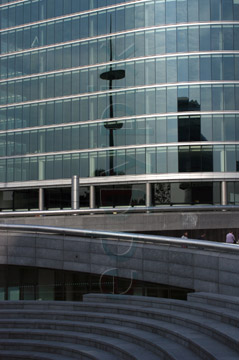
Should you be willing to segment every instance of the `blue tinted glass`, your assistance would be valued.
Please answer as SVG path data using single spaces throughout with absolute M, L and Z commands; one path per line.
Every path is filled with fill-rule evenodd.
M 235 80 L 239 80 L 239 56 L 235 56 L 234 60 L 235 58 Z
M 176 51 L 176 30 L 174 29 L 167 29 L 166 32 L 166 51 L 169 53 L 175 53 Z
M 213 21 L 222 19 L 221 18 L 221 1 L 215 0 L 211 0 L 211 20 Z
M 223 26 L 223 49 L 226 50 L 232 50 L 233 48 L 233 28 L 230 26 Z
M 190 22 L 197 21 L 199 19 L 198 10 L 198 0 L 189 0 L 188 3 L 188 21 L 192 21 Z
M 156 2 L 155 5 L 155 25 L 165 24 L 165 2 L 161 1 L 163 2 L 159 1 L 161 2 Z
M 228 172 L 232 171 L 232 172 L 236 171 L 236 157 L 235 146 L 231 145 L 227 145 L 229 146 L 225 146 L 225 171 L 229 171 Z
M 124 8 L 118 8 L 120 9 L 116 9 L 115 15 L 115 19 L 116 31 L 120 31 L 124 30 L 125 26 L 125 12 Z M 139 22 L 140 22 L 141 18 L 143 14 L 138 14 L 138 15 L 140 18 L 140 20 L 139 17 L 138 19 L 136 14 L 136 25 L 137 27 L 137 18 Z M 141 27 L 139 23 L 139 25 L 138 27 Z
M 206 0 L 200 0 L 199 5 L 199 20 L 202 21 L 206 21 L 210 20 L 210 1 Z
M 222 20 L 233 20 L 233 8 L 232 1 L 234 0 L 222 0 Z
M 165 30 L 157 30 L 155 36 L 155 50 L 156 54 L 161 54 L 165 53 Z
M 210 27 L 208 26 L 202 26 L 204 27 L 200 27 L 200 51 L 209 51 L 210 49 Z
M 199 80 L 199 68 L 200 70 L 199 63 L 199 58 L 200 57 L 196 56 L 191 57 L 190 55 L 189 60 L 189 81 L 195 81 Z
M 188 81 L 188 57 L 180 57 L 182 58 L 178 58 L 178 80 L 179 82 L 184 81 Z
M 174 58 L 168 58 L 167 61 L 167 82 L 176 82 L 177 80 L 177 61 L 176 57 L 172 57 Z
M 32 1 L 31 4 L 31 21 L 34 22 L 38 20 L 39 13 L 38 9 L 39 3 L 37 0 L 36 1 Z
M 177 110 L 177 88 L 175 87 L 171 87 L 173 88 L 167 88 L 167 111 L 170 112 L 176 112 Z
M 211 57 L 209 56 L 201 56 L 200 59 L 200 80 L 211 80 Z
M 211 100 L 211 86 L 210 86 L 205 85 L 201 86 L 201 110 L 204 111 L 211 110 L 211 105 L 212 107 Z
M 223 56 L 223 70 L 224 80 L 234 80 L 234 56 L 227 55 L 229 56 Z
M 177 29 L 177 51 L 180 52 L 187 52 L 188 50 L 188 33 L 187 28 L 181 28 Z
M 171 24 L 176 23 L 176 0 L 168 0 L 166 3 L 166 24 Z
M 145 5 L 143 4 L 139 4 L 135 6 L 135 27 L 137 28 L 145 26 L 145 20 L 144 22 L 145 16 Z M 122 15 L 123 17 L 123 12 Z M 124 20 L 123 23 L 124 25 Z
M 224 116 L 224 137 L 225 141 L 235 141 L 235 117 L 233 114 L 232 116 L 228 115 L 226 116 Z
M 223 79 L 222 64 L 222 56 L 213 56 L 212 59 L 212 80 L 221 80 Z
M 211 31 L 211 49 L 214 50 L 221 50 L 223 47 L 222 30 L 221 26 L 212 26 Z
M 177 3 L 177 23 L 182 22 L 187 22 L 187 5 L 188 1 L 186 0 L 178 0 Z
M 239 96 L 239 86 L 237 85 L 235 85 L 235 109 L 238 110 L 239 110 L 239 100 L 238 102 Z
M 166 111 L 166 88 L 160 88 L 156 89 L 156 113 L 165 113 Z
M 198 51 L 199 49 L 199 27 L 190 27 L 188 30 L 188 50 L 191 51 Z
M 233 11 L 234 16 L 234 20 L 239 20 L 239 2 L 236 0 L 235 0 L 233 6 L 234 10 Z
M 223 110 L 223 86 L 219 85 L 215 85 L 217 86 L 213 86 L 212 91 L 212 100 L 213 110 Z
M 239 26 L 235 25 L 234 28 L 234 50 L 239 50 Z
M 224 85 L 224 110 L 234 110 L 235 108 L 235 97 L 234 86 L 232 85 Z

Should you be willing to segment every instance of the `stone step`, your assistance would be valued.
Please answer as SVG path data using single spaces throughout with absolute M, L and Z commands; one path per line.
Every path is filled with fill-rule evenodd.
M 184 326 L 194 330 L 199 330 L 203 333 L 213 338 L 238 351 L 238 347 L 239 331 L 238 327 L 222 323 L 216 319 L 209 319 L 202 310 L 200 315 L 198 314 L 186 313 L 181 311 L 180 306 L 177 311 L 165 309 L 147 309 L 140 307 L 133 306 L 127 305 L 129 306 L 110 304 L 105 305 L 98 303 L 92 306 L 84 305 L 81 312 L 65 312 L 65 317 L 70 320 L 74 316 L 73 320 L 86 321 L 98 319 L 97 321 L 101 322 L 108 317 L 109 320 L 112 314 L 118 316 L 117 314 L 129 316 L 132 321 L 136 321 L 138 324 L 138 318 L 142 318 L 158 320 L 172 323 Z M 25 314 L 25 317 L 33 317 L 33 318 L 41 316 L 41 310 L 36 315 L 34 310 L 20 310 L 16 313 L 18 318 L 20 313 Z M 62 316 L 61 312 L 44 311 L 43 318 L 50 318 L 54 315 L 55 318 Z M 7 315 L 5 313 L 5 318 L 7 318 L 9 323 L 11 317 L 15 318 L 12 312 Z M 74 325 L 70 328 L 74 330 Z M 2 313 L 0 310 L 0 317 Z M 2 320 L 0 319 L 0 325 Z
M 52 354 L 48 353 L 48 354 L 32 352 L 31 351 L 7 350 L 1 350 L 0 355 L 0 360 L 69 360 L 69 357 L 63 356 L 58 355 L 60 354 Z M 85 359 L 89 359 L 89 357 L 85 357 Z
M 219 309 L 216 313 L 214 311 L 214 316 L 210 316 L 212 311 L 212 307 L 205 309 L 205 306 L 193 307 L 189 308 L 186 306 L 183 307 L 179 304 L 172 306 L 168 309 L 156 308 L 151 309 L 130 305 L 102 304 L 98 303 L 94 304 L 93 306 L 87 306 L 83 307 L 85 312 L 92 311 L 96 311 L 100 313 L 106 312 L 114 314 L 120 313 L 121 314 L 135 316 L 142 318 L 151 318 L 157 320 L 167 321 L 189 327 L 189 328 L 199 330 L 205 334 L 212 337 L 237 350 L 239 349 L 238 343 L 239 335 L 238 323 L 239 317 L 237 313 L 232 316 L 233 321 L 231 324 L 229 319 L 228 321 L 226 313 L 222 314 Z M 220 322 L 221 318 L 223 318 L 224 322 Z
M 135 356 L 127 354 L 127 351 L 122 350 L 122 352 L 116 355 L 108 351 L 109 349 L 103 351 L 100 347 L 94 348 L 93 346 L 89 345 L 69 343 L 66 343 L 54 341 L 35 340 L 23 339 L 0 339 L 0 355 L 4 351 L 12 352 L 16 353 L 21 352 L 27 352 L 34 353 L 38 356 L 44 355 L 45 356 L 59 355 L 62 359 L 70 360 L 70 359 L 93 360 L 128 360 L 134 360 L 138 359 Z M 88 344 L 93 344 L 94 340 L 87 339 Z
M 80 319 L 86 322 L 90 320 L 93 322 L 97 322 L 94 326 L 94 330 L 99 323 L 103 323 L 107 324 L 107 329 L 111 328 L 111 334 L 113 331 L 112 325 L 121 326 L 127 326 L 134 329 L 134 334 L 136 328 L 141 330 L 150 332 L 170 339 L 175 342 L 185 346 L 206 359 L 224 359 L 224 356 L 238 358 L 238 352 L 234 351 L 228 347 L 204 334 L 193 329 L 180 325 L 163 321 L 136 317 L 120 314 L 119 315 L 113 314 L 83 313 L 85 314 L 74 313 L 68 312 L 68 313 L 60 314 L 56 312 L 49 312 L 48 315 L 46 311 L 42 314 L 48 317 L 56 318 L 57 314 L 62 319 L 68 318 L 69 313 L 72 320 L 73 313 L 75 316 L 75 321 Z M 38 317 L 39 313 L 33 315 L 34 311 L 21 311 L 21 313 L 27 313 L 27 317 L 34 315 Z M 120 329 L 116 328 L 116 333 L 119 333 Z M 83 323 L 83 328 L 87 324 Z M 19 313 L 16 312 L 17 317 Z M 89 324 L 93 326 L 92 323 Z
M 106 324 L 88 323 L 78 323 L 74 327 L 76 331 L 70 331 L 71 323 L 67 322 L 61 322 L 57 323 L 53 321 L 47 323 L 42 321 L 37 322 L 34 327 L 33 321 L 27 321 L 20 330 L 18 327 L 20 323 L 14 322 L 15 328 L 0 329 L 0 338 L 19 338 L 20 335 L 22 339 L 32 339 L 54 341 L 74 342 L 77 341 L 83 337 L 85 338 L 100 335 L 106 336 L 110 347 L 111 345 L 111 341 L 116 342 L 111 338 L 120 339 L 121 345 L 123 340 L 125 341 L 124 348 L 125 350 L 128 346 L 127 342 L 130 344 L 135 344 L 133 354 L 139 359 L 149 359 L 153 360 L 164 359 L 176 359 L 180 360 L 179 354 L 184 354 L 184 360 L 199 359 L 199 357 L 191 351 L 183 346 L 174 342 L 171 340 L 161 336 L 137 329 L 120 326 Z M 49 325 L 52 329 L 54 326 L 54 330 L 49 330 Z M 87 334 L 82 334 L 84 330 Z M 38 324 L 40 327 L 36 330 Z M 22 320 L 22 327 L 24 324 Z
M 88 294 L 84 296 L 85 300 L 85 304 L 91 305 L 94 307 L 99 307 L 103 303 L 109 307 L 109 312 L 112 306 L 118 307 L 118 305 L 125 306 L 142 307 L 148 309 L 164 309 L 173 310 L 186 313 L 189 313 L 216 320 L 234 326 L 238 327 L 239 317 L 239 311 L 227 308 L 223 308 L 215 306 L 215 304 L 209 305 L 204 303 L 193 301 L 194 296 L 192 296 L 192 301 L 186 301 L 171 299 L 157 298 L 137 296 L 113 296 L 101 294 Z M 188 296 L 193 295 L 197 293 L 192 293 Z M 94 303 L 94 299 L 96 300 Z
M 197 292 L 199 293 L 192 293 L 188 294 L 187 299 L 188 297 L 188 302 L 197 302 L 197 303 L 210 305 L 222 308 L 233 310 L 238 312 L 239 310 L 239 297 L 224 295 L 209 293 L 201 292 Z
M 143 346 L 139 346 L 144 339 L 142 338 L 137 341 L 126 341 L 128 340 L 132 340 L 132 337 L 126 336 L 123 331 L 119 329 L 121 336 L 116 336 L 113 338 L 110 336 L 113 329 L 110 326 L 110 329 L 106 328 L 102 335 L 101 327 L 95 327 L 95 324 L 82 324 L 79 328 L 77 332 L 69 331 L 31 329 L 30 333 L 28 329 L 10 329 L 6 330 L 0 329 L 0 339 L 12 339 L 31 340 L 48 341 L 50 347 L 50 342 L 57 342 L 67 344 L 72 344 L 76 343 L 79 344 L 90 345 L 94 348 L 101 348 L 109 352 L 113 352 L 119 358 L 143 360 L 149 358 L 153 360 L 159 359 L 160 358 L 151 352 L 146 350 Z M 147 332 L 143 335 L 147 336 Z M 82 332 L 84 329 L 85 333 Z

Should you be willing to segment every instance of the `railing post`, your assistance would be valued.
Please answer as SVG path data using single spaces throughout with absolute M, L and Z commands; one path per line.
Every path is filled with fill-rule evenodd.
M 221 186 L 221 205 L 227 205 L 227 185 L 226 181 L 222 181 Z
M 92 185 L 90 187 L 90 209 L 94 209 L 95 207 L 95 187 L 96 186 Z
M 76 210 L 79 209 L 79 176 L 75 175 L 73 176 L 72 177 L 71 197 L 71 204 L 72 210 Z
M 146 186 L 146 207 L 151 207 L 152 205 L 152 193 L 151 195 L 152 188 L 151 183 L 148 183 L 147 181 Z
M 44 190 L 43 188 L 39 188 L 38 207 L 40 211 L 43 211 L 44 209 Z

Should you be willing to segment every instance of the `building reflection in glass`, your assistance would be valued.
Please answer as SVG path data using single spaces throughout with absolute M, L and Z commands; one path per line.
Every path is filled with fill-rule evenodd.
M 220 202 L 220 182 L 176 182 L 171 184 L 167 183 L 158 183 L 153 185 L 153 193 L 154 205 L 182 205 L 211 204 L 215 204 Z
M 113 80 L 119 80 L 124 78 L 125 76 L 125 70 L 121 69 L 113 70 L 112 65 L 112 63 L 111 63 L 109 71 L 103 72 L 105 73 L 100 74 L 100 78 L 109 82 L 109 109 L 110 113 L 109 115 L 110 119 L 114 119 L 114 108 L 112 92 L 112 84 Z M 123 125 L 124 124 L 119 122 L 113 121 L 115 122 L 107 122 L 104 124 L 105 128 L 109 130 L 109 146 L 112 147 L 114 146 L 114 133 L 117 129 L 121 129 Z M 114 166 L 114 153 L 110 150 L 109 157 L 109 175 L 115 175 Z M 112 40 L 111 38 L 110 40 L 110 62 L 112 62 L 113 57 Z
M 198 114 L 194 116 L 179 116 L 178 119 L 178 142 L 197 141 L 208 141 L 205 137 L 201 132 L 201 118 Z M 178 112 L 187 112 L 200 111 L 201 107 L 197 100 L 191 100 L 187 97 L 179 97 L 178 100 Z

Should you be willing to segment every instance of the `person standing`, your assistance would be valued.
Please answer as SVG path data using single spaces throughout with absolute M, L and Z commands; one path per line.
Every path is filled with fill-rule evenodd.
M 188 239 L 188 232 L 184 232 L 184 233 L 181 238 L 182 239 Z
M 226 243 L 235 243 L 235 237 L 232 231 L 231 230 L 227 233 L 226 238 Z
M 206 238 L 206 234 L 204 233 L 203 232 L 200 236 L 199 240 L 205 240 Z

